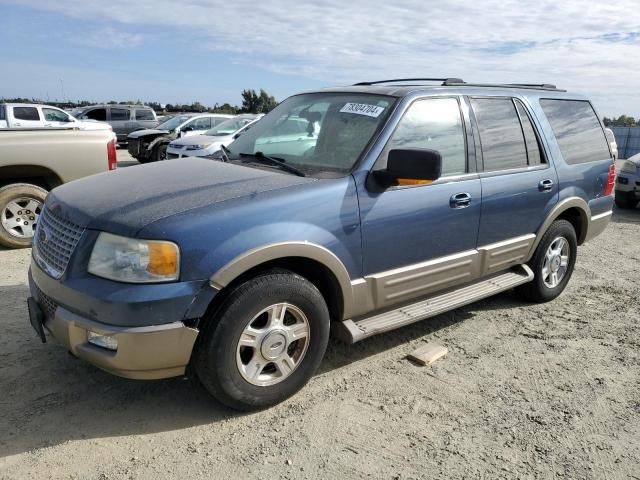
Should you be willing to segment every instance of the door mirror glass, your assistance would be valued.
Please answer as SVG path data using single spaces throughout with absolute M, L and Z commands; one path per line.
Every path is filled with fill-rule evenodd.
M 411 148 L 409 149 L 393 149 L 389 151 L 386 170 L 376 171 L 376 175 L 386 181 L 387 185 L 412 185 L 425 183 L 430 183 L 440 178 L 442 170 L 442 159 L 441 155 L 438 151 L 427 149 Z

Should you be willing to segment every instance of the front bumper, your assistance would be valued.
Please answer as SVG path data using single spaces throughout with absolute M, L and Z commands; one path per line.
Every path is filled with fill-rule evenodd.
M 185 326 L 182 322 L 153 326 L 129 328 L 100 324 L 77 315 L 62 307 L 57 307 L 54 314 L 45 321 L 44 327 L 52 336 L 76 356 L 112 374 L 131 379 L 159 379 L 183 375 L 190 360 L 198 330 Z M 104 335 L 113 336 L 118 342 L 118 349 L 114 351 L 96 346 L 88 342 L 88 331 Z
M 167 159 L 172 159 L 192 157 L 202 157 L 210 155 L 213 153 L 206 149 L 196 150 L 192 150 L 180 149 L 168 147 L 167 150 Z

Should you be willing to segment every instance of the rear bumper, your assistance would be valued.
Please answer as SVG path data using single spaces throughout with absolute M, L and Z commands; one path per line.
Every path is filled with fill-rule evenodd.
M 610 222 L 612 217 L 612 211 L 607 211 L 597 215 L 592 215 L 588 225 L 587 234 L 586 232 L 585 242 L 589 241 L 602 233 L 606 228 Z
M 51 335 L 75 355 L 108 372 L 122 377 L 134 379 L 159 379 L 183 375 L 189 362 L 198 331 L 186 326 L 181 322 L 155 326 L 130 328 L 100 324 L 77 315 L 59 306 L 53 316 L 47 319 L 44 325 Z M 88 331 L 104 335 L 113 336 L 118 342 L 118 349 L 114 351 L 96 346 L 88 342 Z

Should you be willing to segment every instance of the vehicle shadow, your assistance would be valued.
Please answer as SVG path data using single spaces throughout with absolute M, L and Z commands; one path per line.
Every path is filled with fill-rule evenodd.
M 53 343 L 41 344 L 30 327 L 26 310 L 27 287 L 22 285 L 0 287 L 0 321 L 8 334 L 0 337 L 0 404 L 0 458 L 80 439 L 94 439 L 164 432 L 215 423 L 232 418 L 248 415 L 228 409 L 214 401 L 199 383 L 193 379 L 173 379 L 153 381 L 134 381 L 113 376 L 66 354 L 60 346 Z M 523 306 L 508 293 L 489 300 L 466 307 L 349 346 L 332 338 L 318 374 L 324 374 L 417 339 L 428 337 L 439 330 L 471 318 L 474 311 Z

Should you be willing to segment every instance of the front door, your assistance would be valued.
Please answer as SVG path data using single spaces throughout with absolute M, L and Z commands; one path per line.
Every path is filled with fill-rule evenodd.
M 370 175 L 366 185 L 359 186 L 363 255 L 363 268 L 365 277 L 373 286 L 375 307 L 380 308 L 408 301 L 430 293 L 472 280 L 478 276 L 479 265 L 476 247 L 481 207 L 481 185 L 475 168 L 475 155 L 467 148 L 469 125 L 460 110 L 460 97 L 418 99 L 409 106 L 373 169 L 385 169 L 388 152 L 395 148 L 420 148 L 440 151 L 442 158 L 442 177 L 431 184 L 401 181 L 398 186 L 379 191 L 372 187 Z

